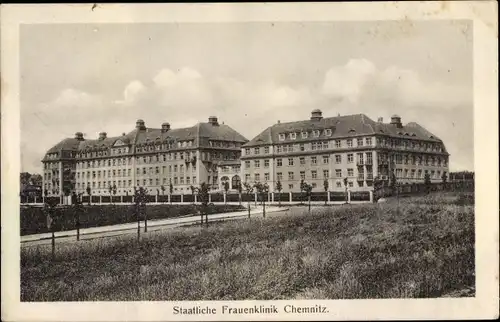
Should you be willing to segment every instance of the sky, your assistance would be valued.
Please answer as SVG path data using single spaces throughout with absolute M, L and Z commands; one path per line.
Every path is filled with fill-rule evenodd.
M 160 128 L 162 122 L 169 122 L 173 128 L 191 126 L 199 122 L 206 122 L 212 114 L 250 139 L 272 124 L 309 118 L 312 109 L 321 108 L 324 117 L 363 113 L 374 120 L 382 116 L 387 123 L 393 114 L 400 115 L 403 123 L 417 122 L 442 139 L 450 155 L 450 171 L 473 170 L 473 96 L 472 25 L 470 21 L 457 20 L 405 21 L 352 22 L 161 23 L 153 24 L 53 24 L 22 25 L 20 37 L 21 109 L 21 170 L 41 173 L 41 161 L 45 152 L 58 142 L 80 130 L 88 139 L 94 139 L 103 131 L 114 137 L 133 130 L 137 119 L 143 119 L 148 127 Z

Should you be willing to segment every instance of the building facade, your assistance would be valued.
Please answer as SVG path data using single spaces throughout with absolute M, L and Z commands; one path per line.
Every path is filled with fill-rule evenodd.
M 347 188 L 353 191 L 366 191 L 373 190 L 373 182 L 375 177 L 388 182 L 393 172 L 396 176 L 398 182 L 405 185 L 414 182 L 423 182 L 425 174 L 429 174 L 432 182 L 441 181 L 442 174 L 448 174 L 448 154 L 442 141 L 423 127 L 414 122 L 403 125 L 399 116 L 394 115 L 389 123 L 384 123 L 381 118 L 376 122 L 362 114 L 323 118 L 321 110 L 312 110 L 311 119 L 294 122 L 273 124 L 242 147 L 241 166 L 242 180 L 248 182 L 267 182 L 271 191 L 275 191 L 277 182 L 280 180 L 283 192 L 299 192 L 302 179 L 313 186 L 313 191 L 324 191 L 326 182 L 328 191 L 342 191 L 346 188 L 344 183 L 347 179 Z
M 74 138 L 67 138 L 57 144 L 48 151 L 43 159 L 43 185 L 44 195 L 51 196 L 68 195 L 74 191 L 78 194 L 106 195 L 112 194 L 121 195 L 130 195 L 134 193 L 134 188 L 142 187 L 147 188 L 150 194 L 168 194 L 172 188 L 172 193 L 190 193 L 190 186 L 198 187 L 201 182 L 207 182 L 212 189 L 220 189 L 219 164 L 226 162 L 239 162 L 242 145 L 249 141 L 227 125 L 219 124 L 217 118 L 212 116 L 207 123 L 199 123 L 189 128 L 171 129 L 169 123 L 163 123 L 160 128 L 147 128 L 143 120 L 137 120 L 135 130 L 117 137 L 107 137 L 105 132 L 100 133 L 97 140 L 86 140 L 81 132 L 77 132 Z

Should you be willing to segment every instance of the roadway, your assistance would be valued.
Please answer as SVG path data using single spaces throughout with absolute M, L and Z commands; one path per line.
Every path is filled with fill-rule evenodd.
M 133 233 L 137 233 L 138 222 L 132 222 L 130 223 L 80 229 L 80 240 L 85 240 L 98 238 L 118 236 Z M 147 228 L 148 232 L 163 229 L 170 229 L 182 226 L 200 224 L 200 215 L 190 215 L 181 217 L 165 219 L 152 220 L 148 220 Z M 52 233 L 43 233 L 41 234 L 34 234 L 21 236 L 21 246 L 29 246 L 51 244 Z M 248 218 L 248 210 L 242 211 L 216 214 L 208 215 L 209 222 L 214 222 L 219 221 Z M 68 231 L 60 231 L 54 233 L 57 243 L 64 242 L 76 242 L 77 230 L 70 230 Z M 288 207 L 272 207 L 266 207 L 266 215 L 274 213 L 287 211 Z M 262 216 L 262 207 L 253 207 L 250 211 L 251 217 Z M 144 221 L 140 221 L 140 225 L 141 233 L 144 233 Z

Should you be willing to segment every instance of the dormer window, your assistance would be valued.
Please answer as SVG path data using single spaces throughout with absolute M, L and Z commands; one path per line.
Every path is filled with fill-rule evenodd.
M 308 132 L 302 132 L 301 135 L 302 138 L 305 139 L 308 137 Z
M 294 132 L 292 133 L 290 133 L 289 136 L 291 140 L 295 140 L 296 138 L 296 133 Z
M 285 139 L 285 134 L 281 133 L 279 135 L 279 139 L 280 141 L 284 141 Z
M 327 136 L 331 136 L 332 132 L 332 130 L 330 129 L 325 129 L 325 135 Z
M 314 130 L 313 133 L 314 138 L 315 137 L 319 137 L 320 133 L 320 131 L 318 130 Z

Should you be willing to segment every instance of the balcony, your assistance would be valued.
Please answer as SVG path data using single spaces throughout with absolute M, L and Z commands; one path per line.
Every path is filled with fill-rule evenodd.
M 373 160 L 369 159 L 368 158 L 365 162 L 365 165 L 372 165 L 373 164 Z
M 358 174 L 357 179 L 359 181 L 364 181 L 364 174 Z
M 368 173 L 366 179 L 368 181 L 372 181 L 373 179 L 373 174 L 372 173 Z
M 357 165 L 359 166 L 363 166 L 365 163 L 366 162 L 362 159 L 358 160 L 357 161 Z

